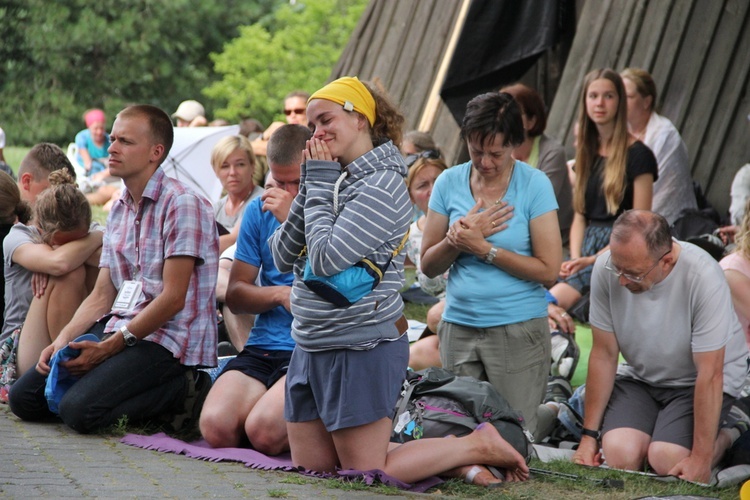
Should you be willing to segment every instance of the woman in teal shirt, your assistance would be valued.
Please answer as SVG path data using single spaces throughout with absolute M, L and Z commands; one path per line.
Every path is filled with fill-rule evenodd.
M 555 281 L 562 261 L 562 247 L 557 214 L 558 207 L 552 185 L 544 173 L 512 158 L 512 150 L 525 139 L 519 106 L 508 93 L 488 93 L 470 100 L 460 131 L 467 144 L 471 160 L 448 170 L 438 177 L 430 200 L 422 247 L 422 270 L 428 276 L 435 276 L 450 268 L 447 288 L 446 309 L 438 328 L 442 365 L 460 375 L 467 375 L 491 382 L 526 419 L 527 429 L 533 433 L 536 427 L 536 408 L 544 399 L 550 360 L 550 340 L 544 285 Z

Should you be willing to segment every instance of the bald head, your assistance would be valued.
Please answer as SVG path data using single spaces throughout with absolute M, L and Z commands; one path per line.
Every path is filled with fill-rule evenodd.
M 661 215 L 645 210 L 629 210 L 619 216 L 614 224 L 611 236 L 611 243 L 627 244 L 635 238 L 641 239 L 645 244 L 650 255 L 655 258 L 659 258 L 662 254 L 671 248 L 672 238 L 668 222 Z

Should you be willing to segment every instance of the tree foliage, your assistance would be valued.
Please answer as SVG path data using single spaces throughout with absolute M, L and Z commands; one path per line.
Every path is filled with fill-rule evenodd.
M 283 97 L 290 92 L 296 90 L 314 91 L 321 87 L 327 80 L 366 5 L 368 0 L 309 0 L 280 6 L 273 15 L 262 21 L 240 28 L 240 35 L 226 46 L 223 52 L 212 56 L 215 72 L 223 76 L 221 80 L 214 83 L 205 90 L 205 95 L 224 106 L 216 110 L 216 116 L 232 121 L 247 117 L 255 118 L 266 124 L 274 120 L 284 120 L 281 114 Z
M 88 107 L 103 107 L 111 119 L 125 104 L 136 102 L 151 103 L 171 112 L 183 99 L 194 98 L 201 100 L 201 89 L 209 85 L 213 76 L 210 54 L 221 51 L 223 45 L 237 35 L 239 26 L 264 19 L 285 0 L 223 0 L 219 2 L 195 0 L 0 0 L 0 125 L 5 129 L 9 145 L 29 145 L 43 140 L 66 145 L 83 126 L 81 116 Z

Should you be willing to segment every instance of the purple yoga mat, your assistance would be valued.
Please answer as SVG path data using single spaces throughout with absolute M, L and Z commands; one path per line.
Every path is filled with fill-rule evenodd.
M 240 462 L 254 469 L 296 472 L 311 476 L 325 478 L 337 477 L 336 475 L 319 473 L 312 471 L 300 470 L 293 466 L 289 452 L 272 457 L 247 448 L 212 448 L 202 439 L 189 443 L 171 437 L 163 433 L 159 433 L 150 436 L 131 434 L 126 435 L 121 439 L 121 443 L 149 450 L 179 454 L 183 454 L 187 457 L 215 462 L 226 461 Z M 350 479 L 358 478 L 369 485 L 379 482 L 383 484 L 414 492 L 423 492 L 443 481 L 437 477 L 432 477 L 413 484 L 404 483 L 390 476 L 379 470 L 365 471 L 347 470 L 338 472 L 338 477 L 344 477 Z

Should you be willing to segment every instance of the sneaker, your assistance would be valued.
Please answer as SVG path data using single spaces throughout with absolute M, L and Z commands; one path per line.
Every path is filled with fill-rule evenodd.
M 551 342 L 552 346 L 551 353 L 551 360 L 550 375 L 562 377 L 569 381 L 572 379 L 576 369 L 580 355 L 580 350 L 572 336 L 566 333 L 559 331 L 553 331 L 551 334 Z
M 186 376 L 188 385 L 188 391 L 182 409 L 179 413 L 174 414 L 168 426 L 172 432 L 189 432 L 197 428 L 201 411 L 204 403 L 212 384 L 211 376 L 206 372 L 201 370 L 189 371 L 186 372 Z
M 732 406 L 724 424 L 722 427 L 729 428 L 734 428 L 739 429 L 740 435 L 750 430 L 750 416 L 748 416 L 742 408 L 735 404 Z
M 548 378 L 546 397 L 545 395 L 544 403 L 554 402 L 560 404 L 568 401 L 573 393 L 572 387 L 566 378 L 558 376 L 552 376 Z

